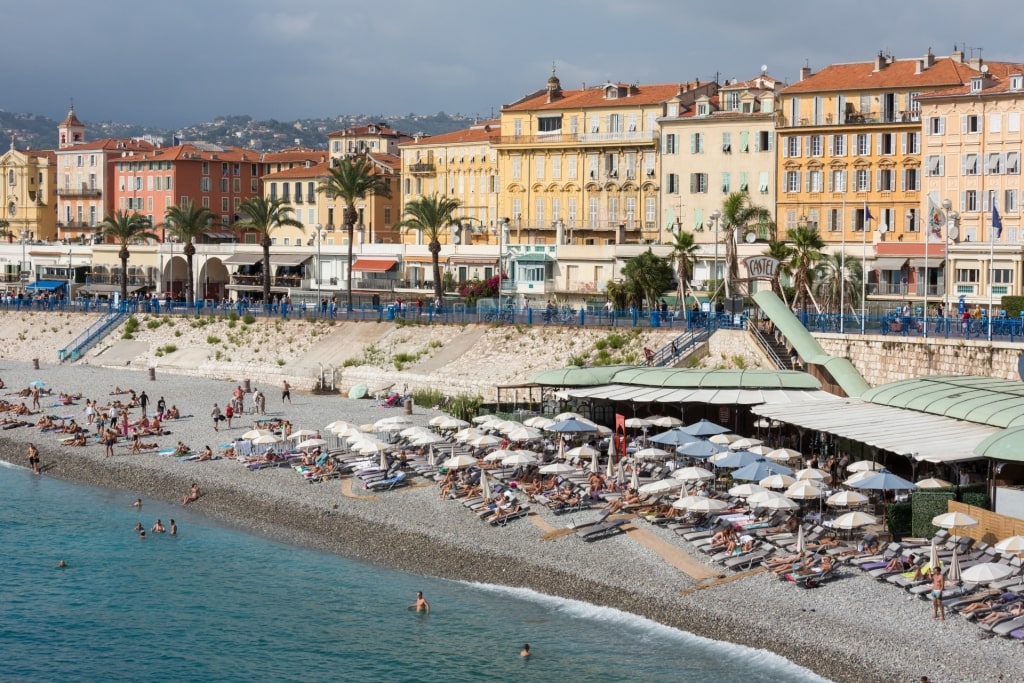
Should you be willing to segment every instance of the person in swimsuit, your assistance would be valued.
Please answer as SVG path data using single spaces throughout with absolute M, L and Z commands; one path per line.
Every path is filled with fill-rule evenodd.
M 28 446 L 28 460 L 34 474 L 38 475 L 42 473 L 39 466 L 40 461 L 39 456 L 39 452 L 32 442 Z
M 169 532 L 171 536 L 176 536 L 177 532 L 177 527 L 175 521 L 172 519 L 170 519 L 169 528 Z
M 520 657 L 531 657 L 530 646 L 528 643 L 523 645 L 523 647 L 520 653 Z
M 416 613 L 422 612 L 429 615 L 430 609 L 429 604 L 423 596 L 422 591 L 418 591 L 415 603 L 409 606 L 410 609 L 415 608 Z
M 62 559 L 57 563 L 57 568 L 61 568 L 62 569 L 67 567 L 67 566 L 66 562 Z
M 942 596 L 945 586 L 945 579 L 940 569 L 936 567 L 932 569 L 931 583 L 932 587 L 931 593 L 933 608 L 933 618 L 941 621 L 945 621 L 945 608 L 942 600 Z
M 287 400 L 289 404 L 291 403 L 290 394 L 290 384 L 286 381 L 283 382 L 283 387 L 281 399 L 283 404 Z

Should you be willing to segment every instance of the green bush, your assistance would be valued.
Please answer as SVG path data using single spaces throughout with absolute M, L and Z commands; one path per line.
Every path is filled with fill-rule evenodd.
M 254 316 L 250 314 L 246 314 L 242 319 L 242 320 L 245 325 L 251 325 L 257 320 Z
M 913 506 L 911 503 L 894 503 L 887 506 L 887 522 L 889 531 L 894 537 L 901 536 L 906 536 L 912 532 Z
M 158 328 L 163 324 L 161 320 L 149 320 L 146 324 L 147 328 L 152 330 Z
M 987 510 L 991 510 L 991 501 L 989 495 L 986 493 L 972 492 L 966 492 L 961 495 L 961 500 L 964 504 L 981 508 Z
M 133 335 L 137 330 L 140 324 L 138 319 L 133 315 L 128 318 L 126 322 L 124 331 L 122 335 L 122 339 L 133 339 Z
M 214 345 L 219 344 L 222 340 L 218 337 L 214 335 L 207 335 L 206 342 L 210 345 Z
M 440 390 L 428 388 L 411 391 L 411 396 L 415 404 L 421 406 L 430 407 L 439 405 L 444 399 L 444 395 Z
M 948 511 L 948 502 L 954 499 L 954 493 L 945 491 L 917 491 L 912 494 L 911 503 L 913 507 L 912 536 L 927 538 L 934 535 L 937 529 L 930 521 L 935 517 Z
M 1006 311 L 1007 316 L 1011 318 L 1019 318 L 1021 311 L 1024 311 L 1024 296 L 1002 296 L 1000 303 L 1002 310 Z

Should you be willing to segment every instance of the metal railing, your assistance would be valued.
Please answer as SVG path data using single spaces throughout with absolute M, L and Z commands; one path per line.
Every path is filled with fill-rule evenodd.
M 774 346 L 765 336 L 763 332 L 759 329 L 758 325 L 748 325 L 748 331 L 751 336 L 773 364 L 779 369 L 787 370 L 791 369 L 790 363 L 782 360 L 776 352 Z
M 109 312 L 102 318 L 91 325 L 63 349 L 58 350 L 58 361 L 62 362 L 66 360 L 73 362 L 79 360 L 84 353 L 103 336 L 120 322 L 126 316 L 126 306 L 111 307 Z

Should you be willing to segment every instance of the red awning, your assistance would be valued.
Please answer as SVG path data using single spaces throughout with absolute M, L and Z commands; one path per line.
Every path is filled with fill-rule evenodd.
M 353 271 L 382 273 L 390 271 L 397 266 L 397 260 L 393 259 L 358 258 L 354 262 L 352 266 Z

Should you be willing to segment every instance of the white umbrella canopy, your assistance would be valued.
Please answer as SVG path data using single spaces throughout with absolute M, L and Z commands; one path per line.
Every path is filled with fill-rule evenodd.
M 498 449 L 487 454 L 483 459 L 486 462 L 497 462 L 502 460 L 514 454 L 518 451 L 506 449 Z
M 734 486 L 728 490 L 729 495 L 744 498 L 746 498 L 760 492 L 769 490 L 759 484 L 747 483 Z
M 683 481 L 701 481 L 714 479 L 716 475 L 712 472 L 706 469 L 699 467 L 686 467 L 673 471 L 671 478 Z
M 759 481 L 758 484 L 765 489 L 782 490 L 796 483 L 795 479 L 789 475 L 775 474 L 764 478 Z
M 870 514 L 859 511 L 853 511 L 842 515 L 833 520 L 832 524 L 833 528 L 848 530 L 878 523 L 877 518 Z
M 391 447 L 390 444 L 385 444 L 380 442 L 370 441 L 362 441 L 357 444 L 354 449 L 360 454 L 367 455 L 383 453 Z
M 630 477 L 630 488 L 637 490 L 640 488 L 639 479 L 639 469 L 635 467 L 632 470 Z
M 956 527 L 968 527 L 977 525 L 979 522 L 974 518 L 966 514 L 959 512 L 948 512 L 937 516 L 932 519 L 932 524 L 939 527 L 949 529 Z
M 933 478 L 926 478 L 915 483 L 920 488 L 929 489 L 944 488 L 952 488 L 953 484 L 950 482 L 942 479 L 931 477 Z
M 699 501 L 687 506 L 687 510 L 691 512 L 701 512 L 706 513 L 720 511 L 728 508 L 729 504 L 725 501 L 719 499 L 699 497 Z
M 1001 540 L 993 547 L 1000 552 L 1017 553 L 1017 554 L 1024 553 L 1024 536 L 1016 535 Z
M 263 434 L 251 440 L 253 444 L 261 445 L 274 444 L 279 443 L 283 440 L 281 438 L 271 433 L 272 434 Z
M 881 471 L 884 467 L 884 466 L 876 462 L 865 460 L 860 460 L 847 466 L 846 470 L 851 473 L 868 471 L 866 472 Z
M 440 425 L 440 423 L 449 418 L 451 416 L 440 414 L 433 417 L 428 421 L 428 425 L 436 427 Z
M 829 473 L 823 470 L 814 468 L 805 468 L 794 473 L 794 475 L 798 481 L 806 480 L 825 482 L 830 482 L 831 476 Z
M 781 511 L 782 510 L 795 510 L 799 508 L 799 504 L 792 500 L 783 496 L 771 497 L 752 503 L 750 498 L 747 499 L 748 504 L 752 504 L 758 508 Z M 763 494 L 754 494 L 758 496 Z
M 646 418 L 648 422 L 655 426 L 666 428 L 670 428 L 683 425 L 683 423 L 681 419 L 669 416 L 653 416 Z
M 327 444 L 326 440 L 316 438 L 314 439 L 306 439 L 296 444 L 295 449 L 304 450 L 323 446 Z
M 452 417 L 447 417 L 434 426 L 436 426 L 442 430 L 460 430 L 470 427 L 470 422 Z
M 654 425 L 648 420 L 641 418 L 634 418 L 625 419 L 625 426 L 630 429 L 646 429 Z
M 753 445 L 746 449 L 750 452 L 763 457 L 768 457 L 770 453 L 772 453 L 774 449 L 770 447 L 763 444 L 759 444 L 757 445 Z
M 334 433 L 343 429 L 352 423 L 342 420 L 337 420 L 330 423 L 325 426 L 325 430 L 329 431 Z
M 577 471 L 574 466 L 563 463 L 553 463 L 543 466 L 538 470 L 542 474 L 567 474 Z
M 476 458 L 466 454 L 461 454 L 447 459 L 442 463 L 442 467 L 449 469 L 460 469 L 475 466 L 478 464 Z
M 797 538 L 795 550 L 797 555 L 803 555 L 806 551 L 806 542 L 804 528 L 801 523 L 798 527 Z
M 788 448 L 779 448 L 771 451 L 764 456 L 768 458 L 780 462 L 785 462 L 791 459 L 798 459 L 802 457 L 802 454 L 798 451 Z
M 596 454 L 600 454 L 598 450 L 592 446 L 588 445 L 583 445 L 571 449 L 566 452 L 566 455 L 571 457 L 588 458 Z
M 741 438 L 730 443 L 728 447 L 732 450 L 749 450 L 754 447 L 763 445 L 763 441 L 755 438 Z
M 718 445 L 723 445 L 727 446 L 743 438 L 735 434 L 726 433 L 712 435 L 708 439 L 709 441 Z
M 865 479 L 874 475 L 875 472 L 871 470 L 864 470 L 855 473 L 843 481 L 842 484 L 852 486 Z
M 672 456 L 669 452 L 662 449 L 650 447 L 638 450 L 634 454 L 635 458 L 643 460 L 664 460 Z
M 486 414 L 473 417 L 471 421 L 475 424 L 481 424 L 493 421 L 500 421 L 500 418 L 492 414 Z
M 535 455 L 527 451 L 517 451 L 502 459 L 502 465 L 507 466 L 516 466 L 536 464 L 538 461 Z
M 523 425 L 539 429 L 545 429 L 556 421 L 543 416 L 534 416 L 523 420 Z
M 554 419 L 555 422 L 562 421 L 570 419 L 585 420 L 585 418 L 581 414 L 574 412 L 564 412 L 555 416 Z
M 523 423 L 513 420 L 500 420 L 502 421 L 491 422 L 486 424 L 486 428 L 496 430 L 502 433 L 506 433 L 514 429 L 520 428 L 524 427 Z
M 1006 578 L 1013 573 L 1014 569 L 1008 565 L 996 563 L 987 562 L 985 563 L 977 564 L 962 570 L 961 574 L 961 578 L 964 582 L 973 583 L 988 583 L 1001 580 Z
M 502 443 L 503 439 L 497 437 L 492 435 L 488 435 L 484 434 L 468 440 L 466 443 L 476 447 L 485 447 L 499 445 Z
M 297 440 L 303 439 L 307 437 L 311 437 L 318 438 L 320 433 L 314 430 L 304 429 L 300 429 L 292 432 L 288 437 L 288 439 Z
M 771 490 L 763 490 L 755 493 L 747 497 L 747 503 L 755 506 L 772 499 L 777 499 L 781 498 L 786 500 L 782 494 Z
M 855 491 L 844 490 L 833 494 L 826 499 L 826 504 L 835 507 L 847 507 L 864 504 L 869 500 L 867 496 Z
M 436 434 L 427 433 L 414 436 L 411 440 L 411 444 L 418 446 L 427 445 L 444 442 L 444 439 Z
M 537 428 L 532 428 L 521 425 L 506 432 L 506 437 L 513 441 L 529 441 L 543 438 L 543 436 Z
M 396 415 L 380 419 L 373 423 L 373 428 L 378 431 L 399 431 L 406 426 L 410 425 L 412 422 L 411 418 L 403 415 Z
M 484 435 L 484 433 L 481 429 L 471 427 L 460 430 L 454 434 L 454 438 L 459 441 L 465 442 L 471 439 Z
M 946 581 L 954 584 L 959 583 L 962 579 L 962 572 L 959 559 L 959 554 L 955 546 L 951 557 L 951 561 L 946 573 Z
M 680 488 L 679 480 L 670 479 L 663 479 L 650 482 L 643 485 L 638 488 L 640 493 L 661 494 L 676 491 Z
M 490 499 L 492 494 L 489 479 L 486 474 L 482 471 L 480 481 L 481 492 L 480 496 L 486 499 Z
M 400 431 L 400 436 L 407 438 L 422 434 L 431 434 L 435 433 L 428 428 L 423 426 L 414 426 L 410 427 L 407 427 Z
M 672 503 L 672 507 L 676 509 L 687 509 L 691 506 L 704 499 L 703 497 L 692 495 L 688 496 L 683 496 Z
M 816 486 L 813 481 L 805 480 L 799 481 L 787 488 L 784 494 L 786 497 L 798 500 L 818 499 L 824 494 L 823 490 Z
M 241 435 L 241 439 L 246 440 L 253 440 L 258 438 L 262 436 L 272 435 L 274 434 L 270 430 L 258 429 L 253 429 L 245 432 Z

